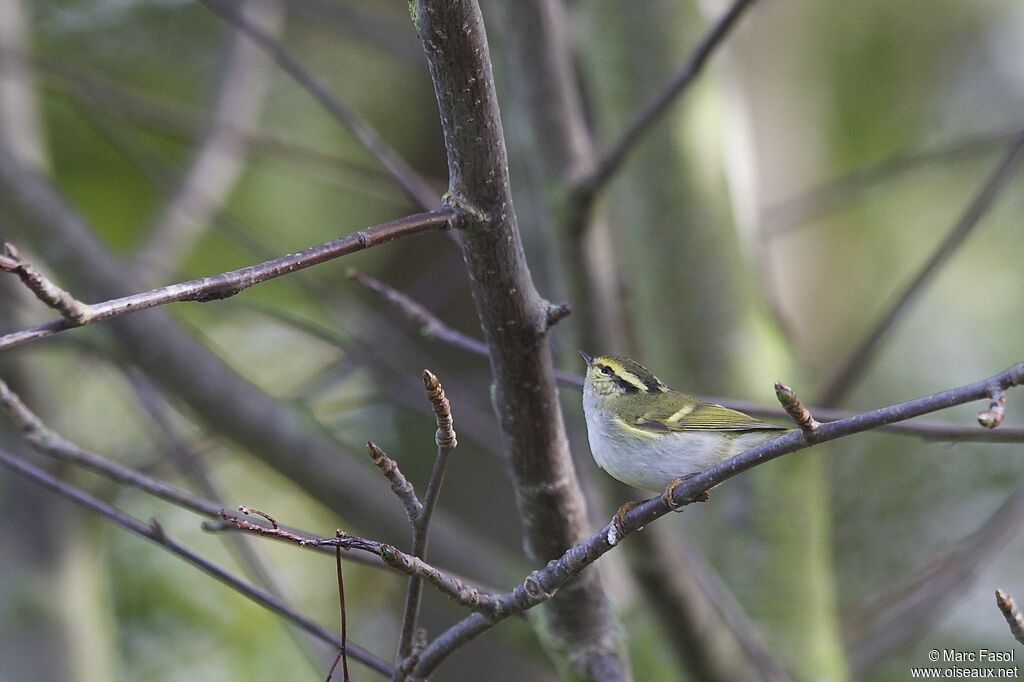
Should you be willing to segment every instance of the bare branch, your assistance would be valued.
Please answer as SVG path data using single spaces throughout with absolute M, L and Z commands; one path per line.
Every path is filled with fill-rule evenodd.
M 346 236 L 291 254 L 240 269 L 192 280 L 90 305 L 76 320 L 64 318 L 0 337 L 0 351 L 53 335 L 65 330 L 178 301 L 191 301 L 206 302 L 230 297 L 254 285 L 355 252 L 404 237 L 431 230 L 445 229 L 452 214 L 447 208 L 409 216 L 361 230 Z
M 452 223 L 458 230 L 476 307 L 488 346 L 495 387 L 494 403 L 508 457 L 524 533 L 524 547 L 532 561 L 540 563 L 557 557 L 583 537 L 587 523 L 584 498 L 573 467 L 553 373 L 553 364 L 546 338 L 546 305 L 534 286 L 526 263 L 509 185 L 508 160 L 484 23 L 477 0 L 418 0 L 414 19 L 426 55 L 438 103 L 450 175 L 446 202 L 457 211 Z M 542 613 L 550 646 L 577 674 L 598 680 L 623 680 L 627 677 L 611 612 L 596 572 L 577 580 Z
M 0 270 L 17 275 L 22 282 L 40 301 L 59 312 L 64 320 L 74 324 L 84 324 L 91 312 L 89 306 L 79 301 L 48 279 L 27 260 L 21 256 L 18 250 L 11 243 L 4 243 L 4 252 L 0 257 Z
M 962 215 L 941 243 L 900 294 L 896 298 L 849 357 L 824 384 L 820 400 L 823 404 L 831 406 L 841 402 L 872 361 L 882 342 L 899 320 L 985 216 L 1024 161 L 1024 132 L 1016 138 L 1009 152 L 975 195 Z
M 423 507 L 416 495 L 412 485 L 401 472 L 396 461 L 390 458 L 376 443 L 369 441 L 366 446 L 374 464 L 391 484 L 391 489 L 404 505 L 411 524 L 415 524 L 421 513 Z
M 671 511 L 698 501 L 711 488 L 753 467 L 811 446 L 801 431 L 792 431 L 713 466 L 680 484 L 670 487 L 671 500 L 661 495 L 641 503 L 604 526 L 588 539 L 568 549 L 560 558 L 533 572 L 512 591 L 498 597 L 495 615 L 489 620 L 475 613 L 457 623 L 432 642 L 423 653 L 414 672 L 421 677 L 428 675 L 457 648 L 509 616 L 550 600 L 571 580 L 628 536 Z M 988 379 L 939 393 L 863 413 L 845 419 L 819 425 L 814 445 L 875 429 L 881 425 L 915 417 L 987 397 L 993 385 L 1006 389 L 1024 384 L 1024 361 Z
M 420 512 L 413 521 L 413 539 L 412 556 L 425 560 L 427 551 L 429 527 L 434 508 L 438 499 L 451 452 L 457 445 L 457 438 L 454 429 L 450 403 L 437 377 L 428 370 L 423 371 L 423 380 L 426 394 L 434 413 L 437 427 L 435 438 L 437 452 Z M 411 655 L 414 636 L 416 631 L 422 591 L 422 583 L 416 576 L 409 580 L 398 652 L 399 662 Z
M 419 325 L 421 334 L 428 339 L 437 338 L 451 345 L 485 357 L 488 353 L 486 344 L 478 340 L 451 328 L 420 304 L 404 294 L 355 268 L 348 268 L 346 272 L 347 277 L 376 293 L 395 306 L 411 321 Z
M 221 510 L 220 517 L 229 524 L 242 531 L 262 536 L 286 540 L 304 547 L 322 548 L 327 547 L 340 547 L 347 551 L 353 550 L 379 556 L 384 564 L 411 577 L 415 577 L 433 586 L 441 593 L 458 603 L 469 608 L 490 613 L 495 607 L 494 597 L 431 565 L 419 558 L 401 551 L 391 545 L 339 532 L 333 537 L 317 537 L 294 532 L 283 527 L 268 527 L 250 522 Z
M 384 283 L 354 268 L 350 268 L 346 271 L 348 277 L 379 295 L 397 307 L 405 317 L 419 326 L 421 334 L 428 339 L 436 339 L 465 351 L 486 358 L 490 356 L 486 343 L 452 328 L 412 298 Z M 554 374 L 557 381 L 563 385 L 581 389 L 584 381 L 577 375 L 555 369 Z
M 1007 622 L 1011 633 L 1019 643 L 1024 644 L 1024 617 L 1021 612 L 1013 597 L 997 588 L 995 595 L 997 605 Z
M 62 496 L 78 505 L 100 514 L 126 530 L 156 543 L 213 578 L 258 604 L 293 622 L 303 630 L 333 647 L 341 645 L 337 635 L 292 610 L 275 596 L 244 581 L 170 538 L 155 520 L 147 525 L 83 491 L 0 449 L 0 465 Z M 390 664 L 364 648 L 349 642 L 349 651 L 354 658 L 382 675 L 389 676 L 393 672 Z
M 343 677 L 344 682 L 350 682 L 347 657 L 347 625 L 345 595 L 341 556 L 342 550 L 340 544 L 335 548 L 336 568 L 339 597 L 341 629 L 341 645 L 337 656 L 331 666 L 325 681 L 330 682 L 339 659 L 342 663 Z M 335 536 L 340 538 L 343 534 L 339 528 Z
M 801 430 L 808 441 L 813 441 L 814 435 L 820 425 L 800 400 L 793 389 L 777 381 L 775 387 L 776 396 L 787 413 Z
M 213 123 L 201 143 L 186 174 L 182 177 L 174 195 L 164 208 L 161 216 L 136 255 L 135 272 L 140 281 L 155 284 L 166 280 L 205 231 L 237 182 L 245 166 L 248 150 L 243 139 L 221 121 L 229 121 L 234 128 L 251 129 L 258 121 L 267 87 L 268 61 L 260 48 L 241 32 L 233 32 L 219 81 L 218 95 L 213 114 Z M 283 7 L 278 1 L 246 0 L 237 8 L 238 15 L 275 39 L 283 24 Z
M 307 71 L 284 45 L 236 12 L 232 3 L 221 0 L 200 0 L 202 4 L 246 34 L 270 54 L 280 68 L 311 94 L 322 107 L 345 127 L 350 130 L 401 186 L 409 197 L 423 209 L 429 210 L 438 204 L 438 193 L 392 148 L 384 140 L 376 129 L 365 119 L 341 100 L 331 95 L 325 86 Z
M 618 169 L 622 162 L 643 136 L 665 113 L 695 79 L 711 56 L 750 6 L 754 4 L 754 0 L 735 0 L 731 6 L 705 36 L 683 66 L 661 91 L 644 105 L 616 142 L 604 153 L 593 171 L 576 183 L 574 190 L 580 203 L 589 204 Z

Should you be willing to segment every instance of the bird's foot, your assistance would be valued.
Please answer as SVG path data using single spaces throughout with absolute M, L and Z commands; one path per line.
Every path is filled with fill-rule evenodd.
M 625 533 L 624 523 L 625 519 L 625 515 L 641 503 L 638 501 L 631 501 L 622 505 L 615 514 L 613 520 L 613 525 L 619 538 L 623 537 Z
M 671 481 L 661 496 L 662 500 L 671 511 L 678 511 L 683 507 L 674 501 L 674 490 L 678 487 L 695 476 L 697 474 L 691 474 Z M 696 502 L 706 502 L 710 499 L 707 491 L 703 491 L 693 500 Z

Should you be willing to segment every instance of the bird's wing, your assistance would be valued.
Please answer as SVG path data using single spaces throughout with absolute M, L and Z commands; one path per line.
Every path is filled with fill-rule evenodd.
M 663 397 L 658 408 L 647 411 L 635 419 L 634 426 L 639 429 L 654 432 L 672 432 L 708 430 L 716 431 L 777 430 L 785 430 L 784 428 L 764 422 L 745 414 L 720 405 L 701 402 L 687 395 L 674 392 Z

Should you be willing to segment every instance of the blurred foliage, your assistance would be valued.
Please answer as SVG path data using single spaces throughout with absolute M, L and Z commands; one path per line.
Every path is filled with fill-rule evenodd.
M 642 358 L 671 386 L 770 401 L 770 380 L 796 376 L 808 390 L 845 356 L 942 237 L 1004 152 L 1001 146 L 923 166 L 857 192 L 832 211 L 770 239 L 743 233 L 723 150 L 735 132 L 729 56 L 722 55 L 616 180 L 610 214 Z M 358 266 L 415 297 L 456 328 L 479 335 L 458 252 L 445 238 L 419 237 L 261 286 L 221 303 L 172 306 L 171 311 L 239 371 L 276 396 L 307 406 L 359 456 L 366 439 L 378 440 L 422 487 L 433 457 L 431 423 L 418 374 L 427 365 L 443 379 L 454 406 L 461 439 L 440 505 L 467 526 L 489 532 L 511 558 L 520 556 L 518 523 L 490 406 L 487 361 L 423 338 L 401 317 L 343 278 L 345 266 Z M 1019 45 L 1024 41 L 1024 7 L 1017 1 L 772 0 L 747 16 L 737 40 L 761 39 L 759 76 L 789 83 L 784 103 L 750 96 L 751 117 L 788 107 L 803 114 L 794 155 L 813 159 L 814 173 L 801 184 L 803 192 L 889 158 L 1024 124 Z M 799 541 L 815 525 L 827 526 L 826 545 L 807 554 L 827 568 L 841 614 L 848 612 L 979 527 L 1024 475 L 1020 446 L 934 443 L 870 433 L 804 454 L 828 488 L 805 485 L 798 460 L 775 462 L 714 492 L 712 503 L 665 521 L 686 529 L 758 619 L 798 601 L 785 577 L 761 572 L 780 535 Z M 174 0 L 46 0 L 27 3 L 37 55 L 64 68 L 39 73 L 47 142 L 58 187 L 125 259 L 143 240 L 167 197 L 148 177 L 185 168 L 197 141 L 70 96 L 61 85 L 81 70 L 155 101 L 201 115 L 209 109 L 228 30 L 199 4 Z M 93 599 L 54 616 L 76 637 L 103 641 L 118 680 L 319 679 L 330 654 L 290 635 L 278 620 L 153 546 L 89 520 L 68 517 L 51 538 L 59 544 L 78 536 L 103 572 L 86 585 Z M 354 183 L 304 162 L 255 152 L 221 217 L 181 266 L 181 278 L 204 275 L 286 253 L 413 210 L 361 146 L 282 72 L 274 69 L 260 131 L 358 166 Z M 846 406 L 866 409 L 978 379 L 1020 360 L 1024 182 L 1018 178 L 895 331 Z M 441 189 L 446 171 L 434 97 L 424 64 L 399 47 L 417 42 L 404 3 L 321 1 L 293 7 L 284 38 L 310 70 L 378 127 L 386 139 Z M 591 121 L 607 144 L 689 50 L 721 3 L 666 3 L 659 28 L 649 15 L 609 2 L 571 3 Z M 118 369 L 89 347 L 105 340 L 94 328 L 17 352 L 38 369 L 47 420 L 80 444 L 175 480 L 180 477 L 162 458 L 152 428 Z M 995 585 L 1024 598 L 1021 537 L 1015 537 L 919 641 L 869 674 L 870 679 L 901 681 L 931 648 L 1008 649 L 1011 642 L 990 595 Z M 359 520 L 334 517 L 283 478 L 176 414 L 175 424 L 200 452 L 228 499 L 265 509 L 288 523 L 329 534 Z M 455 656 L 439 679 L 475 679 L 485 664 L 491 680 L 548 679 L 553 674 L 524 621 L 509 622 Z M 389 574 L 347 566 L 349 632 L 353 639 L 389 659 L 399 626 L 404 582 Z M 333 564 L 325 557 L 266 542 L 257 545 L 299 609 L 324 623 L 337 622 Z M 629 584 L 614 594 L 639 679 L 675 679 L 680 674 L 653 616 Z M 212 558 L 240 571 L 221 539 L 201 533 L 193 516 L 78 475 L 75 479 L 144 519 L 156 514 L 169 532 Z M 36 576 L 0 571 L 0 621 L 32 622 L 49 588 Z M 526 247 L 545 296 L 560 301 L 544 239 L 525 224 Z M 795 518 L 782 512 L 763 492 L 819 496 L 829 518 Z M 575 392 L 563 391 L 571 438 L 580 467 L 591 467 Z M 777 296 L 784 317 L 795 319 L 795 353 L 762 306 L 766 296 Z M 430 594 L 424 619 L 434 634 L 461 612 Z M 318 338 L 267 310 L 283 311 L 325 328 L 338 342 Z M 1024 422 L 1024 401 L 1010 394 L 1006 423 Z M 56 580 L 79 564 L 55 555 L 48 573 Z M 628 54 L 629 30 L 650 43 L 650 54 Z M 622 501 L 604 499 L 591 512 L 597 524 Z M 968 425 L 977 410 L 963 407 L 940 416 Z M 17 658 L 16 641 L 0 636 L 0 660 Z M 510 149 L 517 177 L 529 175 L 530 163 Z M 499 46 L 504 27 L 492 20 L 488 27 Z M 778 275 L 770 286 L 757 278 L 765 270 Z

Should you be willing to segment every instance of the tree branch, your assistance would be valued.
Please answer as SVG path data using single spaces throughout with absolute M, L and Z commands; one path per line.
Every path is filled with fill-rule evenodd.
M 1009 152 L 975 195 L 962 215 L 941 243 L 904 289 L 897 297 L 850 356 L 823 385 L 820 402 L 829 406 L 840 403 L 874 358 L 884 339 L 903 315 L 981 221 L 1024 161 L 1024 132 L 1016 138 Z
M 100 514 L 126 530 L 156 543 L 213 578 L 258 604 L 293 622 L 303 630 L 335 648 L 341 644 L 338 636 L 291 609 L 273 595 L 247 583 L 167 536 L 163 529 L 155 519 L 147 525 L 83 491 L 0 449 L 0 465 L 81 506 Z M 392 675 L 392 668 L 389 663 L 362 647 L 349 642 L 348 649 L 353 658 L 385 676 Z
M 560 558 L 533 572 L 513 590 L 497 598 L 496 615 L 489 620 L 478 614 L 472 614 L 450 628 L 432 642 L 423 653 L 415 672 L 421 676 L 429 675 L 443 660 L 460 646 L 509 616 L 550 600 L 568 583 L 595 561 L 620 543 L 622 539 L 668 513 L 700 500 L 709 489 L 753 467 L 811 446 L 800 430 L 787 433 L 715 465 L 680 484 L 668 488 L 664 494 L 641 503 L 623 515 L 608 523 L 586 540 L 568 549 Z M 1024 384 L 1024 361 L 988 379 L 924 397 L 862 413 L 834 422 L 821 424 L 816 433 L 815 445 L 877 428 L 882 425 L 915 417 L 987 397 L 993 385 L 1006 389 Z
M 624 159 L 642 137 L 668 110 L 676 100 L 696 78 L 710 57 L 749 7 L 753 5 L 756 0 L 736 0 L 705 36 L 683 66 L 661 91 L 644 105 L 616 142 L 602 155 L 595 169 L 577 182 L 573 190 L 577 197 L 576 202 L 588 205 L 618 169 Z
M 553 559 L 584 536 L 586 520 L 583 496 L 573 468 L 553 374 L 552 360 L 546 340 L 546 304 L 537 293 L 526 265 L 510 191 L 506 150 L 483 20 L 476 0 L 420 0 L 416 5 L 415 23 L 425 51 L 439 107 L 449 170 L 448 204 L 457 211 L 452 224 L 462 233 L 460 242 L 490 357 L 495 388 L 494 402 L 512 473 L 527 554 L 535 563 Z M 567 659 L 576 674 L 598 680 L 622 680 L 629 677 L 620 654 L 613 620 L 596 572 L 576 582 L 543 613 L 553 649 Z
M 423 379 L 427 397 L 434 413 L 437 427 L 435 438 L 437 452 L 422 504 L 418 514 L 412 518 L 413 531 L 412 556 L 426 560 L 429 527 L 434 508 L 439 496 L 450 454 L 457 445 L 450 403 L 437 377 L 428 370 L 424 370 Z M 410 656 L 417 625 L 422 589 L 421 580 L 415 576 L 409 580 L 397 659 L 401 661 Z
M 460 604 L 476 611 L 491 613 L 495 607 L 495 596 L 483 592 L 469 584 L 427 563 L 420 558 L 403 552 L 388 544 L 339 532 L 333 537 L 319 537 L 295 532 L 279 526 L 273 521 L 271 527 L 256 524 L 221 510 L 220 517 L 229 524 L 242 531 L 262 536 L 290 541 L 303 547 L 323 548 L 340 547 L 347 551 L 354 550 L 378 556 L 384 564 L 405 574 L 423 581 L 433 586 L 442 594 Z M 256 513 L 267 518 L 263 513 L 244 507 L 244 513 Z
M 330 94 L 326 87 L 306 70 L 284 45 L 262 30 L 237 12 L 232 3 L 221 0 L 199 0 L 202 4 L 246 34 L 271 55 L 280 68 L 311 94 L 326 111 L 353 133 L 399 184 L 412 201 L 427 211 L 437 205 L 438 198 L 437 193 L 394 149 L 389 146 L 370 123 L 346 104 Z
M 435 229 L 446 229 L 453 211 L 443 209 L 409 216 L 361 230 L 346 236 L 291 254 L 243 268 L 167 286 L 136 294 L 89 305 L 74 319 L 66 317 L 0 337 L 0 351 L 5 350 L 67 330 L 130 313 L 180 301 L 192 301 L 205 302 L 227 298 L 257 284 L 355 252 L 404 237 Z

